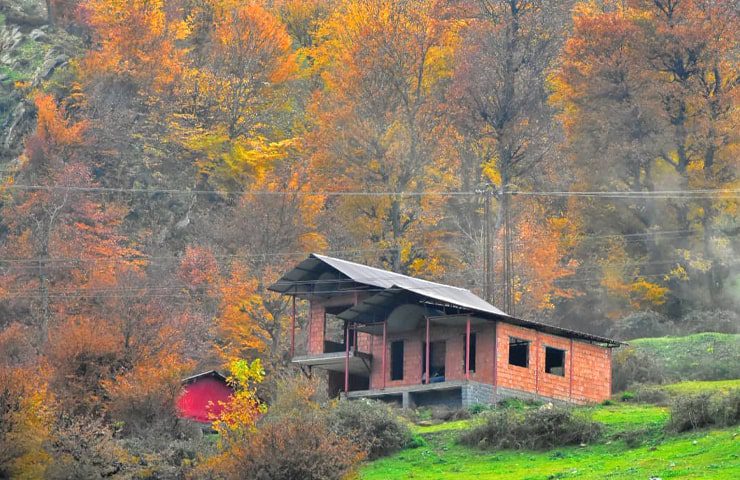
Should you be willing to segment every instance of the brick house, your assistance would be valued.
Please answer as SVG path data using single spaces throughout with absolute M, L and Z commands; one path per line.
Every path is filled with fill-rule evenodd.
M 400 403 L 405 407 L 438 404 L 466 406 L 478 403 L 493 403 L 505 397 L 533 398 L 581 404 L 606 400 L 611 392 L 611 348 L 621 345 L 617 341 L 589 334 L 513 317 L 464 289 L 423 280 L 327 256 L 312 254 L 269 288 L 293 298 L 292 361 L 303 368 L 326 370 L 330 394 L 353 398 L 371 398 Z M 295 347 L 295 299 L 309 301 L 305 351 L 298 353 Z

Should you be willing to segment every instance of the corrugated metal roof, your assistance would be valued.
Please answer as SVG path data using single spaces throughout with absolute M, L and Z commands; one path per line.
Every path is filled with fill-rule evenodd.
M 310 260 L 315 259 L 335 269 L 353 281 L 360 284 L 383 289 L 403 290 L 425 296 L 440 302 L 501 316 L 507 316 L 507 314 L 466 289 L 415 278 L 381 269 L 314 253 L 308 259 L 286 274 L 268 289 L 286 294 L 294 287 L 319 274 L 318 265 Z
M 223 381 L 226 381 L 226 377 L 218 371 L 214 370 L 210 370 L 210 371 L 199 373 L 185 378 L 180 381 L 183 383 L 190 383 L 201 378 L 206 377 L 211 377 L 216 378 Z
M 383 314 L 378 316 L 377 312 L 389 311 L 392 307 L 409 300 L 404 295 L 403 291 L 388 289 L 369 297 L 339 314 L 339 318 L 355 323 L 361 323 L 365 325 L 362 330 L 377 333 L 384 320 Z M 550 334 L 583 340 L 591 342 L 601 343 L 616 347 L 622 343 L 609 338 L 538 322 L 518 318 L 507 315 L 503 316 L 480 310 L 470 309 L 473 317 L 487 321 L 494 321 L 498 320 L 515 325 L 538 330 Z M 436 320 L 442 320 L 446 318 L 464 318 L 465 314 L 456 313 L 448 315 L 443 314 L 429 317 Z
M 582 339 L 616 346 L 621 343 L 607 338 L 537 322 L 512 317 L 466 289 L 415 278 L 377 268 L 314 253 L 268 288 L 273 291 L 289 294 L 298 294 L 311 293 L 316 286 L 324 282 L 324 285 L 333 285 L 337 290 L 317 290 L 317 293 L 341 293 L 342 283 L 352 282 L 347 291 L 357 291 L 357 284 L 369 287 L 367 291 L 377 293 L 342 313 L 340 317 L 350 321 L 362 322 L 361 317 L 375 308 L 382 307 L 398 295 L 410 293 L 433 300 L 442 304 L 469 310 L 475 312 L 488 319 L 499 319 L 505 322 L 536 329 L 557 335 Z M 340 279 L 320 280 L 319 277 L 327 272 L 327 266 L 345 276 L 347 280 Z

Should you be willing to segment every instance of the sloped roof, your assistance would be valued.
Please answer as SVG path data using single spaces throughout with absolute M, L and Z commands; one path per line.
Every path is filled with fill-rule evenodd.
M 354 283 L 365 285 L 383 290 L 389 289 L 393 291 L 407 291 L 445 303 L 482 312 L 500 316 L 508 316 L 505 312 L 490 304 L 466 289 L 415 278 L 381 269 L 314 253 L 275 283 L 268 289 L 287 294 L 298 285 L 310 283 L 313 278 L 315 283 L 322 272 L 321 263 L 329 266 L 344 275 Z
M 499 320 L 509 323 L 542 331 L 551 334 L 606 344 L 611 347 L 623 344 L 608 338 L 533 321 L 513 317 L 487 302 L 466 289 L 415 278 L 349 261 L 313 253 L 293 269 L 285 274 L 267 289 L 289 295 L 303 295 L 312 293 L 317 286 L 328 286 L 323 290 L 315 290 L 320 294 L 362 291 L 373 294 L 341 313 L 339 317 L 351 322 L 368 323 L 378 323 L 366 320 L 374 310 L 390 306 L 401 296 L 409 295 L 431 299 L 441 305 L 446 305 L 470 312 L 488 320 Z M 329 272 L 337 272 L 347 278 L 320 279 Z
M 212 370 L 200 373 L 182 379 L 181 382 L 185 384 L 191 383 L 205 377 L 211 377 L 226 382 L 226 377 L 222 374 L 215 370 Z

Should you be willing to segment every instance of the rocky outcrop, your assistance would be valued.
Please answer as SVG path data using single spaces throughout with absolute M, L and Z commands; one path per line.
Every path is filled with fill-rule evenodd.
M 33 117 L 34 109 L 26 93 L 41 86 L 43 82 L 51 78 L 55 72 L 66 65 L 76 49 L 76 40 L 66 32 L 52 28 L 47 22 L 46 2 L 37 0 L 0 0 L 0 164 L 7 166 L 8 162 L 14 161 L 22 149 L 24 138 L 33 127 Z
M 5 17 L 7 22 L 24 27 L 36 27 L 48 24 L 47 5 L 45 1 L 35 0 L 0 0 L 0 11 Z

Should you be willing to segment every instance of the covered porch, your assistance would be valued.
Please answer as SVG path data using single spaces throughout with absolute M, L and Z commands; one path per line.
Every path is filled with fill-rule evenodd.
M 474 378 L 471 374 L 476 368 L 476 334 L 473 330 L 483 331 L 482 326 L 487 327 L 485 342 L 492 343 L 494 321 L 484 318 L 458 306 L 436 302 L 412 292 L 387 290 L 366 299 L 338 315 L 346 320 L 354 331 L 369 333 L 380 346 L 375 351 L 374 368 L 382 374 L 375 377 L 372 387 L 381 391 L 398 386 L 399 370 L 406 370 L 401 376 L 406 384 L 411 382 L 420 386 L 443 385 L 432 389 L 458 388 L 456 381 L 482 380 L 489 383 L 489 379 Z M 399 336 L 411 337 L 409 341 L 414 351 L 395 348 Z M 404 359 L 408 355 L 414 358 L 420 354 L 419 360 Z M 409 363 L 413 364 L 409 371 Z

